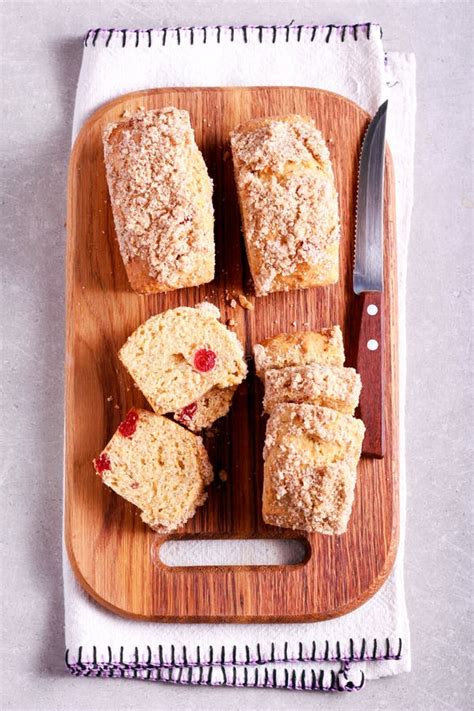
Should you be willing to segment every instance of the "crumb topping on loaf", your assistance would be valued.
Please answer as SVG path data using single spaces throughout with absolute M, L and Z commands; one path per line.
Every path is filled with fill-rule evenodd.
M 263 517 L 266 522 L 275 525 L 330 534 L 341 533 L 346 529 L 351 510 L 357 469 L 365 428 L 361 421 L 328 408 L 307 404 L 284 404 L 276 407 L 268 421 L 264 452 L 264 472 Z
M 336 411 L 330 408 L 306 403 L 302 404 L 285 403 L 276 406 L 270 415 L 267 425 L 264 453 L 264 459 L 268 458 L 272 450 L 278 449 L 283 452 L 290 451 L 296 454 L 309 443 L 324 445 L 319 453 L 320 462 L 325 464 L 344 459 L 358 459 L 365 429 L 362 421 L 353 417 Z M 299 441 L 302 436 L 306 439 L 303 444 Z
M 231 145 L 249 259 L 257 294 L 262 295 L 275 290 L 303 287 L 337 281 L 338 265 L 339 220 L 337 198 L 329 152 L 320 132 L 312 119 L 296 115 L 278 118 L 256 119 L 238 127 L 231 133 Z
M 357 406 L 361 389 L 361 380 L 355 369 L 313 363 L 309 365 L 288 367 L 268 370 L 265 374 L 265 387 L 264 408 L 269 413 L 276 404 L 284 402 L 302 403 L 306 402 L 326 406 L 345 413 L 352 414 Z
M 315 363 L 338 366 L 343 366 L 345 357 L 342 334 L 340 327 L 336 325 L 329 328 L 325 328 L 320 331 L 309 331 L 287 334 L 280 334 L 255 345 L 254 350 L 256 374 L 263 379 L 265 370 L 294 366 L 300 366 Z
M 106 170 L 120 249 L 125 263 L 138 259 L 147 264 L 150 276 L 170 288 L 203 283 L 212 279 L 214 272 L 213 210 L 212 205 L 212 182 L 208 175 L 203 158 L 196 144 L 188 112 L 170 107 L 158 110 L 139 111 L 119 122 L 107 126 L 103 135 Z
M 271 525 L 329 535 L 338 535 L 346 531 L 353 503 L 356 478 L 356 468 L 341 460 L 329 465 L 319 465 L 309 458 L 302 457 L 297 461 L 289 455 L 285 469 L 292 472 L 279 496 L 273 489 L 272 482 L 269 478 L 265 479 L 263 517 L 265 522 Z

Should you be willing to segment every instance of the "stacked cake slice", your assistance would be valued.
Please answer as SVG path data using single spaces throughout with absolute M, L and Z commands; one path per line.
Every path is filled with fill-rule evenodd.
M 219 309 L 210 303 L 205 302 L 195 307 L 179 307 L 153 316 L 135 330 L 119 352 L 119 357 L 157 414 L 173 413 L 177 420 L 195 430 L 209 426 L 228 411 L 235 388 L 245 377 L 247 370 L 242 346 L 236 335 L 219 321 L 220 315 Z
M 264 408 L 269 415 L 264 452 L 263 518 L 267 524 L 328 534 L 341 534 L 346 530 L 351 510 L 358 466 L 365 429 L 362 422 L 352 416 L 358 403 L 361 387 L 360 379 L 355 370 L 343 367 L 344 351 L 341 331 L 338 325 L 321 331 L 279 335 L 255 347 L 256 370 L 265 383 Z
M 247 372 L 242 346 L 236 336 L 221 323 L 219 309 L 206 302 L 195 308 L 179 307 L 152 317 L 136 329 L 119 352 L 119 357 L 153 408 L 154 413 L 136 409 L 131 410 L 101 454 L 94 461 L 95 470 L 107 486 L 142 510 L 142 521 L 161 532 L 168 532 L 182 526 L 206 499 L 204 488 L 212 479 L 212 469 L 201 438 L 195 432 L 210 425 L 229 410 L 233 394 Z M 173 415 L 176 421 L 166 418 L 166 414 Z

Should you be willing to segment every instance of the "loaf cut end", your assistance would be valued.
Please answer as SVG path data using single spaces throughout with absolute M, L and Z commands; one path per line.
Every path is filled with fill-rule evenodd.
M 309 365 L 289 367 L 268 370 L 265 374 L 265 387 L 264 408 L 266 412 L 271 412 L 274 407 L 280 403 L 308 403 L 328 407 L 340 412 L 353 415 L 358 403 L 361 389 L 361 382 L 359 374 L 352 368 L 340 367 L 313 363 Z
M 319 331 L 307 331 L 292 333 L 283 333 L 267 339 L 261 343 L 254 346 L 255 365 L 257 375 L 263 379 L 265 371 L 272 369 L 278 369 L 291 366 L 301 366 L 317 363 L 335 366 L 343 366 L 345 358 L 342 334 L 340 327 L 336 325 Z
M 174 414 L 174 419 L 195 433 L 210 427 L 215 422 L 226 415 L 229 411 L 236 386 L 225 387 L 227 388 L 214 387 L 195 402 L 191 403 Z

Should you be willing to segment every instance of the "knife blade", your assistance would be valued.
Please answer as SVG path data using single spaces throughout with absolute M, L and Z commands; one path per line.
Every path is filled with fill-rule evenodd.
M 359 165 L 353 286 L 357 299 L 358 313 L 360 320 L 358 333 L 356 367 L 362 379 L 362 389 L 359 405 L 360 415 L 366 427 L 366 432 L 362 448 L 363 454 L 379 458 L 384 456 L 385 447 L 384 426 L 383 329 L 384 308 L 383 297 L 383 216 L 384 194 L 385 137 L 388 101 L 384 101 L 369 125 L 363 140 Z

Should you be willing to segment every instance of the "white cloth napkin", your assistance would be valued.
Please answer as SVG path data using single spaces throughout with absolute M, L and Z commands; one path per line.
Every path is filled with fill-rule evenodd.
M 83 60 L 77 91 L 73 135 L 74 139 L 85 119 L 103 103 L 129 91 L 168 86 L 293 85 L 323 88 L 349 97 L 373 115 L 382 101 L 389 97 L 388 139 L 395 166 L 399 285 L 401 456 L 400 486 L 401 524 L 400 542 L 395 566 L 384 587 L 365 604 L 346 616 L 320 623 L 257 625 L 217 624 L 165 624 L 125 620 L 105 610 L 89 598 L 76 581 L 65 554 L 64 565 L 67 664 L 72 674 L 94 676 L 130 676 L 175 683 L 275 687 L 320 690 L 351 690 L 363 687 L 364 680 L 410 670 L 410 640 L 404 593 L 403 564 L 406 507 L 404 433 L 405 371 L 405 298 L 407 255 L 412 199 L 415 99 L 415 63 L 413 54 L 384 53 L 379 25 L 351 26 L 216 27 L 145 30 L 91 30 L 85 38 Z

